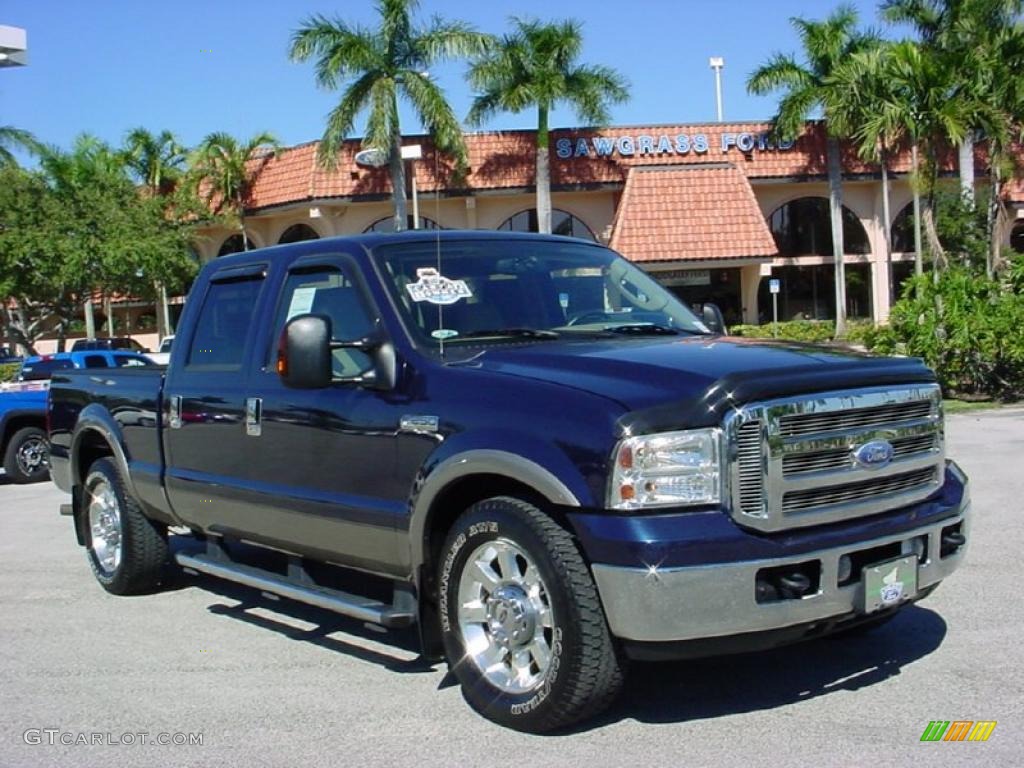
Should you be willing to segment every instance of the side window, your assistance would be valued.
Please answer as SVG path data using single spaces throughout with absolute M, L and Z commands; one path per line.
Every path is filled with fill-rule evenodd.
M 211 283 L 206 294 L 188 354 L 186 366 L 192 368 L 209 367 L 218 370 L 239 369 L 242 364 L 249 332 L 253 321 L 260 289 L 264 282 L 262 275 L 239 279 Z
M 84 367 L 88 369 L 99 368 L 104 368 L 108 367 L 106 359 L 101 355 L 89 355 L 85 357 Z
M 290 273 L 284 285 L 276 316 L 268 365 L 272 365 L 277 352 L 277 342 L 288 320 L 303 314 L 314 314 L 326 316 L 330 320 L 332 341 L 353 341 L 364 337 L 374 329 L 374 319 L 367 310 L 359 289 L 345 273 L 335 268 L 318 267 Z M 333 351 L 333 375 L 341 377 L 355 376 L 367 371 L 373 366 L 370 358 L 360 350 L 341 349 Z

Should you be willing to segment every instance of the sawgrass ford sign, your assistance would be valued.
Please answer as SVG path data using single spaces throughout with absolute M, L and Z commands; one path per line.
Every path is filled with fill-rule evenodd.
M 723 132 L 717 136 L 704 133 L 623 136 L 611 137 L 599 135 L 578 139 L 560 138 L 555 142 L 556 157 L 563 159 L 578 157 L 603 157 L 668 156 L 693 154 L 726 153 L 737 150 L 743 153 L 776 150 L 784 151 L 792 148 L 796 142 L 775 140 L 768 132 Z

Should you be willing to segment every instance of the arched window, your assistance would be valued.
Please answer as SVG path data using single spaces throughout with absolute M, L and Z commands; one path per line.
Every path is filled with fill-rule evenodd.
M 915 253 L 913 203 L 906 205 L 894 219 L 891 230 L 892 252 L 897 253 Z
M 579 218 L 563 210 L 552 209 L 552 233 L 596 242 L 596 237 L 587 225 Z M 505 220 L 497 229 L 518 232 L 538 232 L 538 226 L 536 208 L 522 211 Z
M 295 243 L 303 241 L 319 239 L 319 234 L 311 227 L 303 223 L 299 223 L 288 227 L 282 234 L 279 239 L 279 244 Z
M 225 256 L 244 251 L 242 238 L 241 234 L 235 234 L 228 237 L 223 243 L 217 253 L 217 257 Z M 249 250 L 257 248 L 250 238 L 246 238 Z
M 1024 223 L 1017 223 L 1011 232 L 1010 241 L 1011 248 L 1017 253 L 1024 253 Z
M 394 216 L 378 219 L 365 229 L 364 233 L 374 232 L 383 233 L 387 233 L 394 232 Z M 429 230 L 435 230 L 440 228 L 436 221 L 420 215 L 420 229 Z M 410 214 L 407 219 L 407 229 L 411 230 L 414 229 L 414 223 L 413 216 Z
M 829 204 L 827 198 L 805 197 L 788 202 L 774 211 L 769 218 L 769 225 L 779 251 L 780 256 L 789 257 L 809 255 L 833 256 Z M 844 206 L 842 210 L 844 241 L 844 254 L 866 254 L 871 251 L 865 229 L 854 213 Z

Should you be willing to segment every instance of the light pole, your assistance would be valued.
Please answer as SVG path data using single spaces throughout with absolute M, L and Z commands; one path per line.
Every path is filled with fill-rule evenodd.
M 717 119 L 718 123 L 723 121 L 722 93 L 721 84 L 721 72 L 724 66 L 724 57 L 709 57 L 709 66 L 715 71 L 716 97 Z

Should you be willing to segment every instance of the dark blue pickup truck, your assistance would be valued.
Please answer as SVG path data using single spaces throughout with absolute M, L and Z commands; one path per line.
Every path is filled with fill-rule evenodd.
M 699 319 L 648 276 L 605 247 L 566 238 L 477 232 L 411 232 L 313 241 L 238 254 L 206 264 L 189 297 L 168 370 L 61 372 L 54 377 L 48 404 L 53 478 L 73 499 L 65 507 L 98 581 L 115 595 L 154 590 L 166 573 L 167 561 L 387 627 L 417 626 L 426 658 L 446 657 L 470 704 L 496 722 L 527 731 L 549 731 L 592 716 L 613 700 L 629 662 L 751 650 L 877 624 L 929 593 L 962 562 L 969 531 L 968 480 L 944 454 L 942 401 L 933 373 L 915 359 L 878 358 L 811 346 L 727 338 L 713 320 Z

